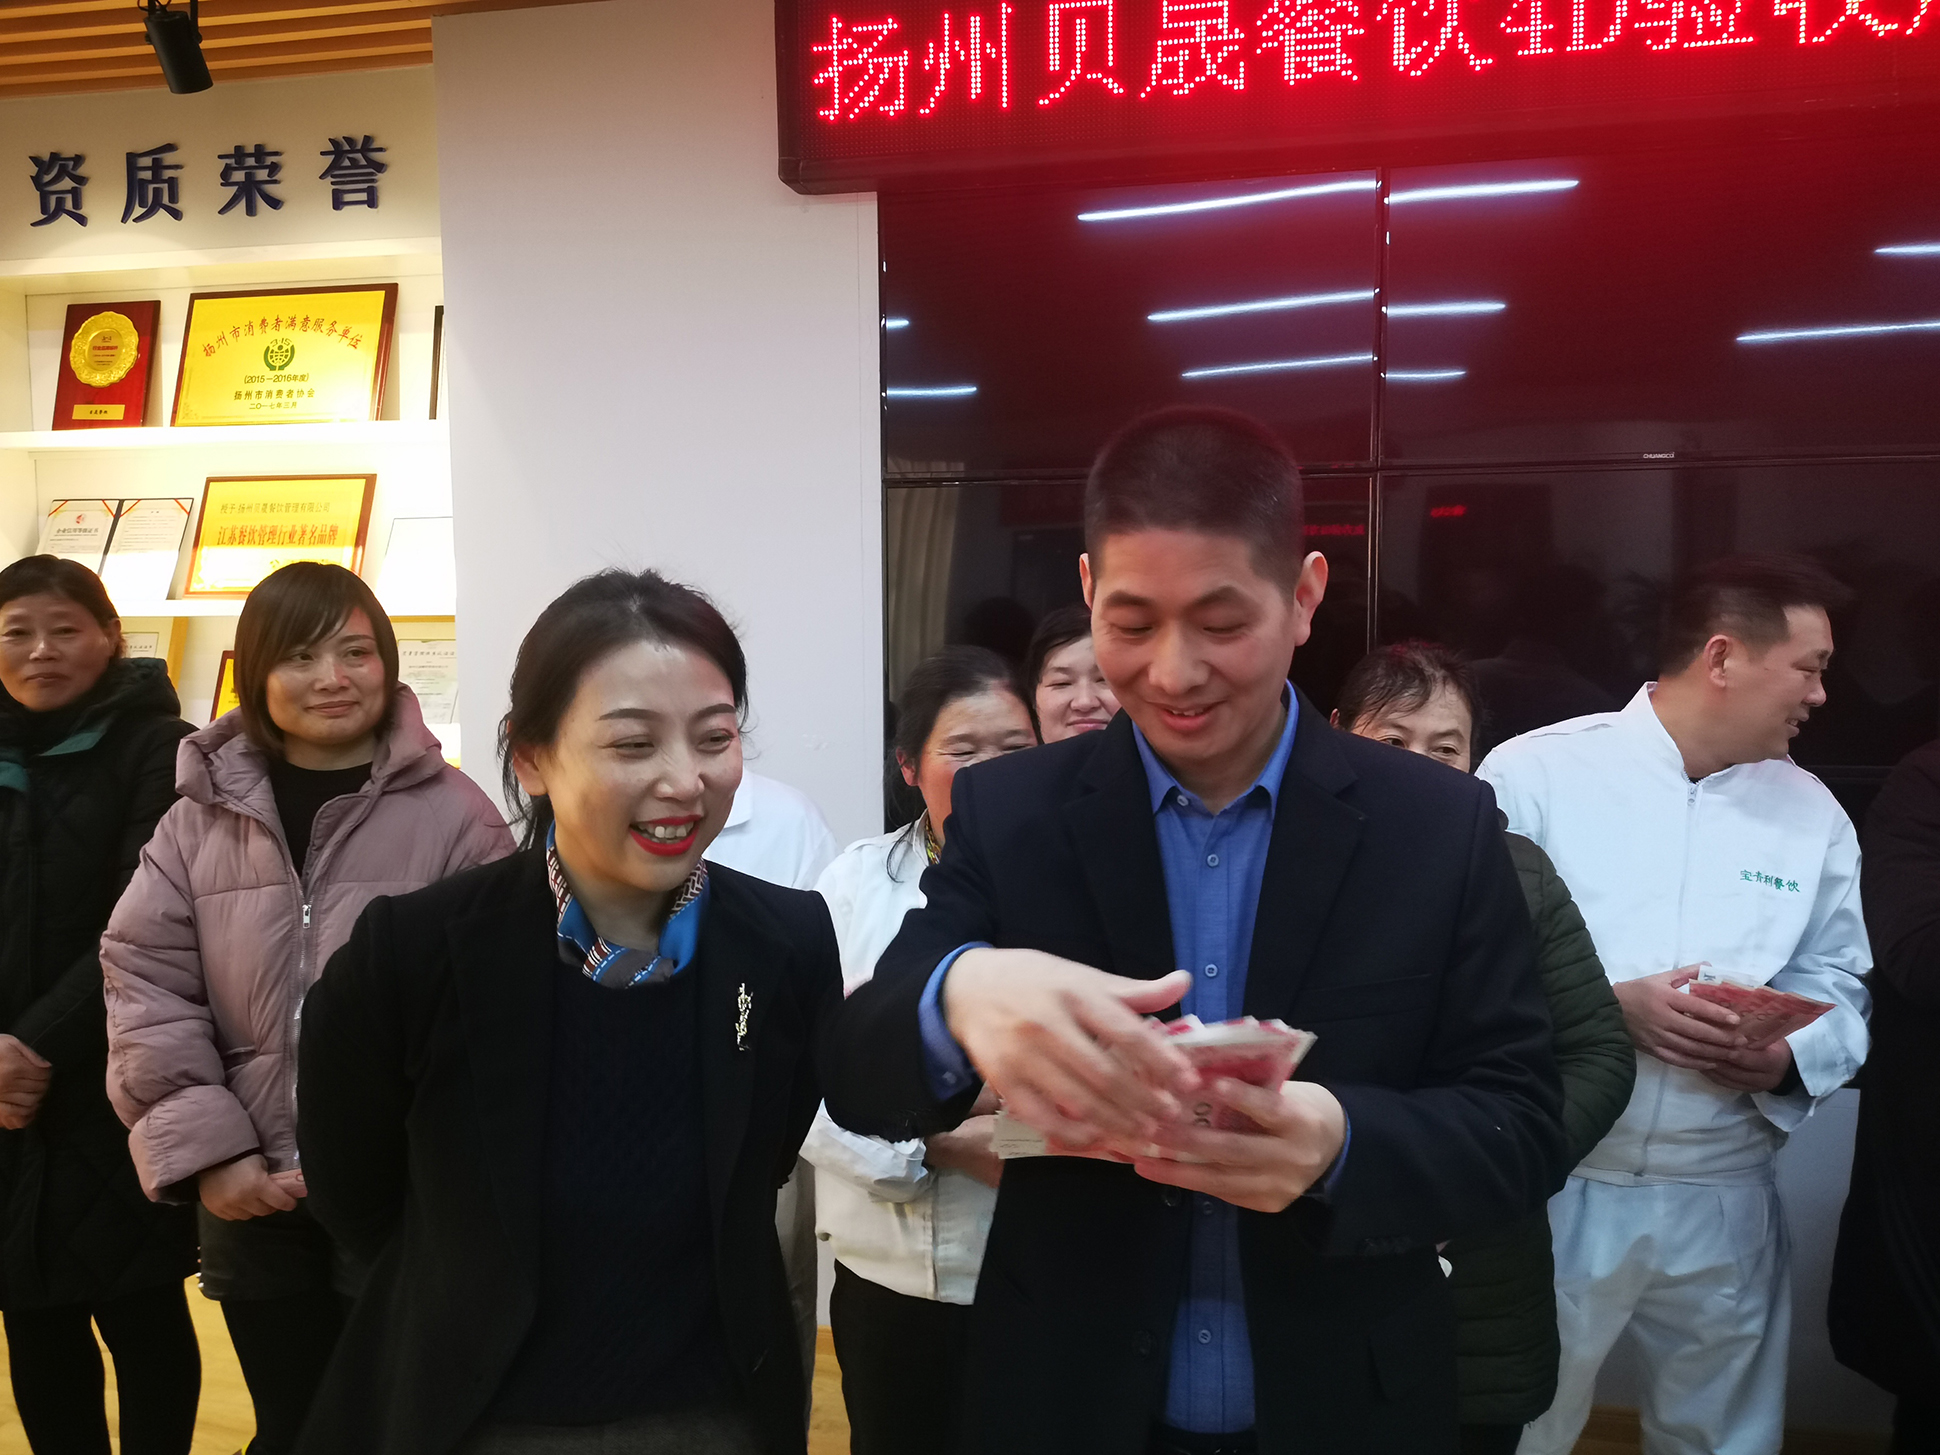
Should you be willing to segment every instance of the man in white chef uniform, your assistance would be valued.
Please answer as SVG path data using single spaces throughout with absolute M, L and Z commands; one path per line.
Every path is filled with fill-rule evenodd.
M 1790 1316 L 1787 1238 L 1774 1185 L 1775 1157 L 1790 1131 L 1858 1070 L 1867 1049 L 1869 947 L 1859 905 L 1859 850 L 1852 824 L 1825 786 L 1788 759 L 1790 739 L 1825 696 L 1821 680 L 1833 647 L 1828 611 L 1841 605 L 1845 589 L 1803 557 L 1737 557 L 1708 566 L 1675 595 L 1667 620 L 1658 682 L 1644 686 L 1625 708 L 1544 727 L 1499 746 L 1481 766 L 1514 830 L 1548 851 L 1587 921 L 1639 1053 L 1636 1085 L 1626 1112 L 1551 1202 L 1562 1354 L 1555 1404 L 1524 1433 L 1519 1455 L 1567 1455 L 1586 1423 L 1600 1366 L 1626 1327 L 1643 1355 L 1643 1441 L 1648 1455 L 1776 1455 L 1781 1447 Z M 1833 1011 L 1763 1051 L 1745 1048 L 1733 1015 L 1683 991 L 1705 964 L 1732 977 L 1832 1003 Z

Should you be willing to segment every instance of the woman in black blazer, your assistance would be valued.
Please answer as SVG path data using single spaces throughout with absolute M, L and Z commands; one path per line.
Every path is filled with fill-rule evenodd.
M 520 648 L 503 732 L 507 797 L 527 812 L 527 849 L 414 894 L 374 901 L 302 1006 L 298 1131 L 311 1209 L 336 1240 L 374 1265 L 298 1448 L 306 1455 L 660 1455 L 777 1455 L 804 1450 L 802 1374 L 772 1211 L 819 1101 L 811 1053 L 842 994 L 837 947 L 822 901 L 700 860 L 726 818 L 740 775 L 746 664 L 733 632 L 704 596 L 652 574 L 608 571 L 579 582 L 546 609 Z

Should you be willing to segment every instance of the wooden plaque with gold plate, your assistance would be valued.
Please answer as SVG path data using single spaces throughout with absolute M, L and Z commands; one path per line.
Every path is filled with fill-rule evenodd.
M 141 427 L 144 420 L 159 306 L 158 300 L 105 303 L 75 303 L 68 307 L 60 352 L 52 428 L 56 430 Z
M 331 286 L 270 292 L 254 291 L 191 295 L 172 417 L 174 426 L 200 426 L 367 421 L 380 417 L 396 309 L 396 283 Z

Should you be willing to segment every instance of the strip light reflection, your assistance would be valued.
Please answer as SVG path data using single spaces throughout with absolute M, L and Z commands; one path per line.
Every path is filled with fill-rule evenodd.
M 882 324 L 883 329 L 890 331 L 903 329 L 909 327 L 910 321 L 907 317 L 886 317 Z
M 1369 301 L 1375 297 L 1374 289 L 1356 291 L 1294 296 L 1232 304 L 1159 311 L 1147 315 L 1148 322 L 1161 323 L 1196 320 L 1243 314 Z
M 1377 185 L 1373 178 L 1312 185 L 1189 202 L 1087 212 L 1077 215 L 1080 222 L 1104 222 L 1196 213 L 1349 192 L 1373 192 Z
M 1464 367 L 1432 370 L 1389 370 L 1382 377 L 1391 382 L 1442 382 L 1458 380 L 1465 377 L 1468 371 Z
M 1578 179 L 1539 179 L 1524 181 L 1465 184 L 1405 190 L 1391 193 L 1388 200 L 1393 205 L 1422 202 L 1488 198 L 1558 192 L 1574 189 L 1579 185 Z
M 1257 373 L 1337 367 L 1373 363 L 1373 353 L 1353 354 L 1208 367 L 1184 371 L 1180 377 L 1187 380 Z
M 971 384 L 960 385 L 917 387 L 888 387 L 883 391 L 887 398 L 960 398 L 977 394 L 978 386 Z
M 1940 331 L 1940 319 L 1890 323 L 1843 325 L 1806 328 L 1754 331 L 1738 335 L 1736 341 L 1742 344 L 1758 344 L 1778 342 L 1873 336 L 1912 332 Z
M 1940 256 L 1940 242 L 1920 243 L 1882 246 L 1875 249 L 1875 255 L 1911 257 Z
M 1500 313 L 1506 309 L 1506 301 L 1478 300 L 1433 303 L 1388 305 L 1384 311 L 1391 317 L 1470 316 Z

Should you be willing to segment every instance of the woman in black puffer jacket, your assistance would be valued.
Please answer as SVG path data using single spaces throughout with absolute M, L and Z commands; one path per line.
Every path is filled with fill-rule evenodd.
M 189 731 L 162 662 L 124 660 L 118 615 L 96 575 L 77 563 L 36 555 L 0 570 L 0 890 L 0 1293 L 16 1407 L 34 1455 L 106 1455 L 109 1445 L 95 1326 L 114 1357 L 123 1455 L 187 1455 L 201 1389 L 199 1352 L 182 1285 L 197 1265 L 191 1209 L 152 1204 L 138 1185 L 123 1127 L 105 1093 L 106 1031 L 98 947 L 103 928 L 160 817 L 174 800 L 175 746 Z

